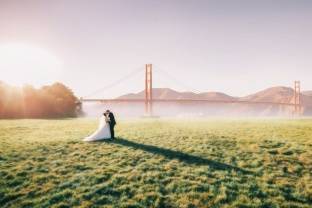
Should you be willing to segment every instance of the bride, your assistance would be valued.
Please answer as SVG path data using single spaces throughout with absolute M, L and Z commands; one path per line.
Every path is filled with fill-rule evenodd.
M 110 139 L 111 137 L 111 135 L 109 123 L 109 118 L 107 114 L 108 113 L 103 113 L 103 114 L 100 119 L 100 123 L 98 128 L 93 134 L 89 136 L 84 138 L 83 141 L 95 141 L 105 139 Z

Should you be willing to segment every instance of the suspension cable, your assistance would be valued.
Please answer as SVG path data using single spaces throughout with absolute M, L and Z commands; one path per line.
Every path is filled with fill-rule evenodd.
M 183 87 L 182 88 L 188 91 L 195 92 L 195 93 L 199 91 L 197 90 L 196 90 L 188 85 L 177 79 L 173 76 L 167 72 L 169 70 L 165 70 L 161 69 L 158 65 L 153 64 L 153 66 L 155 66 L 157 71 L 161 72 L 160 75 L 164 75 L 162 76 L 167 77 L 174 81 L 179 85 Z
M 132 77 L 136 75 L 140 72 L 142 72 L 144 68 L 141 66 L 137 68 L 136 68 L 129 73 L 123 77 L 111 83 L 92 92 L 85 96 L 83 97 L 89 97 L 94 95 L 100 92 L 111 88 Z

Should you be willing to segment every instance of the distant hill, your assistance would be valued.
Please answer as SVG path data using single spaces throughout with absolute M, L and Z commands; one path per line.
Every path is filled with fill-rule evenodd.
M 158 99 L 199 99 L 220 100 L 235 100 L 236 98 L 230 96 L 223 93 L 217 92 L 211 92 L 197 93 L 199 94 L 192 92 L 180 92 L 173 90 L 169 88 L 153 88 L 153 98 Z M 128 94 L 118 97 L 118 99 L 144 99 L 145 93 L 145 91 L 142 91 L 138 93 L 132 93 Z
M 258 92 L 254 94 L 248 95 L 249 96 L 239 98 L 239 100 L 252 101 L 274 102 L 290 102 L 294 94 L 294 90 L 293 89 L 288 87 L 284 87 L 280 86 L 281 87 L 272 87 Z
M 256 102 L 257 101 L 262 102 L 260 101 L 267 102 L 291 102 L 293 98 L 294 92 L 292 88 L 280 86 L 273 87 L 242 97 L 234 97 L 221 92 L 205 92 L 201 93 L 187 92 L 181 92 L 168 88 L 153 88 L 153 98 L 158 99 L 197 99 L 218 100 L 224 100 L 226 101 L 231 100 L 235 101 L 236 100 Z M 118 99 L 144 99 L 145 95 L 145 91 L 141 91 L 137 93 L 131 93 L 120 96 Z M 309 104 L 310 98 L 308 97 L 312 96 L 312 91 L 305 91 L 301 94 L 303 101 L 309 102 L 303 104 Z
M 199 99 L 216 100 L 233 101 L 237 100 L 239 101 L 262 102 L 283 102 L 288 103 L 293 101 L 294 90 L 292 88 L 281 86 L 271 87 L 261 91 L 242 97 L 235 97 L 225 94 L 221 92 L 205 92 L 201 93 L 187 92 L 181 92 L 168 88 L 153 88 L 153 98 L 158 99 Z M 221 113 L 224 115 L 234 114 L 235 115 L 259 115 L 263 116 L 272 115 L 283 115 L 289 113 L 293 107 L 281 106 L 266 104 L 257 105 L 250 103 L 252 104 L 214 104 L 196 107 L 194 111 L 198 110 L 201 114 Z M 312 115 L 312 91 L 306 91 L 301 93 L 303 112 L 307 115 Z M 120 96 L 119 99 L 144 99 L 145 95 L 144 91 L 136 93 L 132 93 Z M 180 111 L 187 111 L 188 108 L 179 106 Z M 207 110 L 210 105 L 211 110 Z M 169 107 L 173 108 L 171 103 Z
M 199 99 L 203 99 L 216 100 L 227 100 L 225 101 L 233 100 L 237 100 L 238 98 L 230 96 L 226 94 L 219 92 L 206 92 L 198 94 Z
M 180 92 L 173 90 L 169 88 L 153 88 L 153 98 L 158 99 L 192 99 L 196 97 L 196 94 L 191 92 Z M 145 95 L 145 91 L 142 91 L 138 93 L 132 93 L 128 94 L 118 97 L 118 99 L 144 99 Z
M 312 90 L 308 91 L 303 91 L 302 94 L 308 96 L 312 96 Z

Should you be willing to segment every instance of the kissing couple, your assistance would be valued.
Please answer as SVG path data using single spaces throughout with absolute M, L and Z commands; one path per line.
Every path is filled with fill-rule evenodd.
M 102 115 L 100 119 L 99 126 L 97 130 L 92 134 L 89 136 L 84 138 L 83 141 L 87 141 L 88 142 L 100 140 L 109 139 L 114 139 L 114 128 L 116 124 L 115 118 L 113 113 L 109 110 L 106 110 Z

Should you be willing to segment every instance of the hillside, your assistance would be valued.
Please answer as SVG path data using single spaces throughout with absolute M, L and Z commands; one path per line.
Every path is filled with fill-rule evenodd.
M 221 92 L 205 92 L 201 93 L 187 92 L 181 92 L 173 90 L 169 88 L 153 88 L 153 98 L 156 99 L 196 99 L 219 100 L 223 100 L 227 101 L 232 100 L 256 102 L 283 102 L 287 103 L 289 102 L 293 102 L 294 91 L 292 88 L 280 86 L 275 87 L 271 87 L 261 91 L 242 97 L 234 97 Z M 303 91 L 301 97 L 303 106 L 312 106 L 312 91 Z M 118 99 L 144 99 L 145 95 L 144 91 L 136 93 L 131 93 L 120 96 Z
M 235 100 L 236 98 L 230 96 L 220 92 L 211 92 L 197 93 L 199 94 L 192 92 L 180 92 L 173 90 L 169 88 L 154 88 L 153 91 L 153 98 L 156 99 L 199 99 L 220 100 Z M 144 99 L 145 93 L 146 92 L 142 91 L 138 93 L 132 93 L 120 96 L 118 99 Z
M 207 104 L 185 105 L 171 104 L 173 103 L 160 104 L 154 103 L 155 107 L 160 115 L 180 114 L 180 112 L 201 115 L 230 115 L 265 116 L 272 116 L 270 115 L 278 116 L 289 115 L 289 113 L 293 111 L 293 107 L 289 106 L 282 106 L 267 104 L 252 104 L 254 103 L 244 104 Z M 234 97 L 221 92 L 205 92 L 201 93 L 187 92 L 181 92 L 167 88 L 153 88 L 153 99 L 199 99 L 233 101 L 267 102 L 286 103 L 293 103 L 294 90 L 292 88 L 281 86 L 277 86 L 275 87 L 271 87 L 253 94 L 241 97 Z M 304 115 L 312 115 L 312 91 L 306 91 L 301 94 L 302 108 Z M 145 95 L 144 91 L 128 94 L 118 97 L 120 99 L 144 99 Z M 163 108 L 170 109 L 170 112 L 163 110 Z M 139 114 L 139 110 L 135 113 Z
M 244 97 L 242 97 L 238 100 L 252 101 L 257 102 L 255 101 L 274 102 L 290 102 L 294 94 L 294 90 L 292 88 L 286 87 L 281 87 L 274 87 L 268 88 L 264 90 L 258 92 L 254 94 L 249 95 Z
M 312 90 L 308 91 L 303 91 L 302 94 L 307 96 L 311 96 L 312 98 Z

